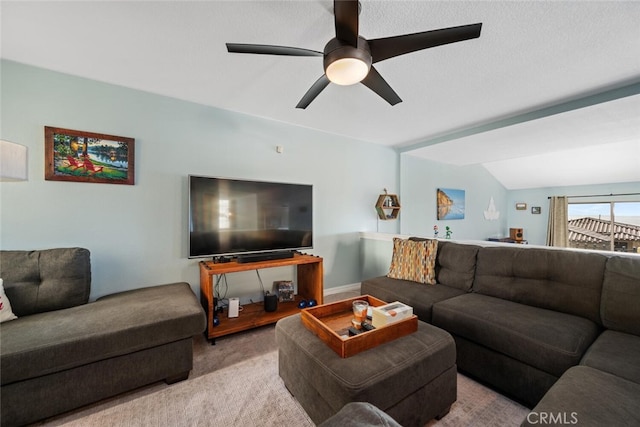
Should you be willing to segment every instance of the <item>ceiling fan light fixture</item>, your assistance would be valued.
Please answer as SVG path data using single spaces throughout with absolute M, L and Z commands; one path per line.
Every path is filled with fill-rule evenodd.
M 381 97 L 392 106 L 403 101 L 371 64 L 402 55 L 442 45 L 478 38 L 482 27 L 480 23 L 380 38 L 369 41 L 359 35 L 359 15 L 361 7 L 360 0 L 334 0 L 335 36 L 325 46 L 323 52 L 298 47 L 251 44 L 227 43 L 228 52 L 276 55 L 299 56 L 323 56 L 324 74 L 311 86 L 295 108 L 305 109 L 331 82 L 340 85 L 350 85 L 361 83 Z
M 369 65 L 364 61 L 358 58 L 353 58 L 350 57 L 346 58 L 337 59 L 327 66 L 325 73 L 331 82 L 340 85 L 352 85 L 361 82 L 367 75 L 369 71 Z
M 372 63 L 372 59 L 368 44 L 364 39 L 360 37 L 357 46 L 352 46 L 336 38 L 329 41 L 325 47 L 324 52 L 324 64 L 325 74 L 330 82 L 340 85 L 352 85 L 361 82 L 368 74 Z

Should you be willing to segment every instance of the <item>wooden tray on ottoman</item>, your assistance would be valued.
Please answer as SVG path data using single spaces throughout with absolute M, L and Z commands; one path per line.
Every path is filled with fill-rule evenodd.
M 388 303 L 369 295 L 365 295 L 332 303 L 304 309 L 301 312 L 301 319 L 306 328 L 312 332 L 343 358 L 349 357 L 382 344 L 412 333 L 417 331 L 417 316 L 415 315 L 403 320 L 370 331 L 366 331 L 354 336 L 348 336 L 348 329 L 352 324 L 353 315 L 352 304 L 354 300 L 363 300 L 368 301 L 370 306 L 377 307 Z

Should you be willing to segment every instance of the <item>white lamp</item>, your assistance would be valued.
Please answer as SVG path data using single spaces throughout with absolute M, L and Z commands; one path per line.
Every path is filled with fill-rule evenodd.
M 27 147 L 8 141 L 0 140 L 0 181 L 27 181 Z

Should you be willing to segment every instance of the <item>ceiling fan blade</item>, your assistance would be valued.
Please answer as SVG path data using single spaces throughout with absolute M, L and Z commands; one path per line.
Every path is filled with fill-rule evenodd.
M 467 40 L 480 37 L 482 23 L 467 25 L 441 29 L 378 39 L 368 40 L 369 46 L 374 63 L 379 62 L 397 56 L 433 47 Z
M 388 102 L 392 106 L 402 101 L 400 97 L 397 94 L 384 79 L 372 65 L 368 74 L 362 82 L 366 86 Z
M 324 73 L 311 87 L 305 94 L 296 106 L 296 108 L 305 109 L 320 93 L 330 82 L 326 75 Z
M 334 0 L 334 10 L 335 22 L 336 38 L 354 47 L 357 47 L 359 26 L 359 4 L 358 0 Z
M 233 53 L 263 54 L 272 55 L 299 56 L 323 56 L 322 52 L 302 48 L 283 46 L 252 44 L 226 43 L 228 52 Z

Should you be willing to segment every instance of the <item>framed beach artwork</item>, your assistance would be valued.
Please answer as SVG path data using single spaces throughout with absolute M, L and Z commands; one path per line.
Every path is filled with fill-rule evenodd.
M 437 189 L 437 220 L 455 220 L 464 219 L 465 213 L 465 190 L 451 189 L 441 189 Z
M 59 128 L 45 126 L 45 180 L 102 183 L 134 185 L 134 146 L 135 140 L 132 138 Z

